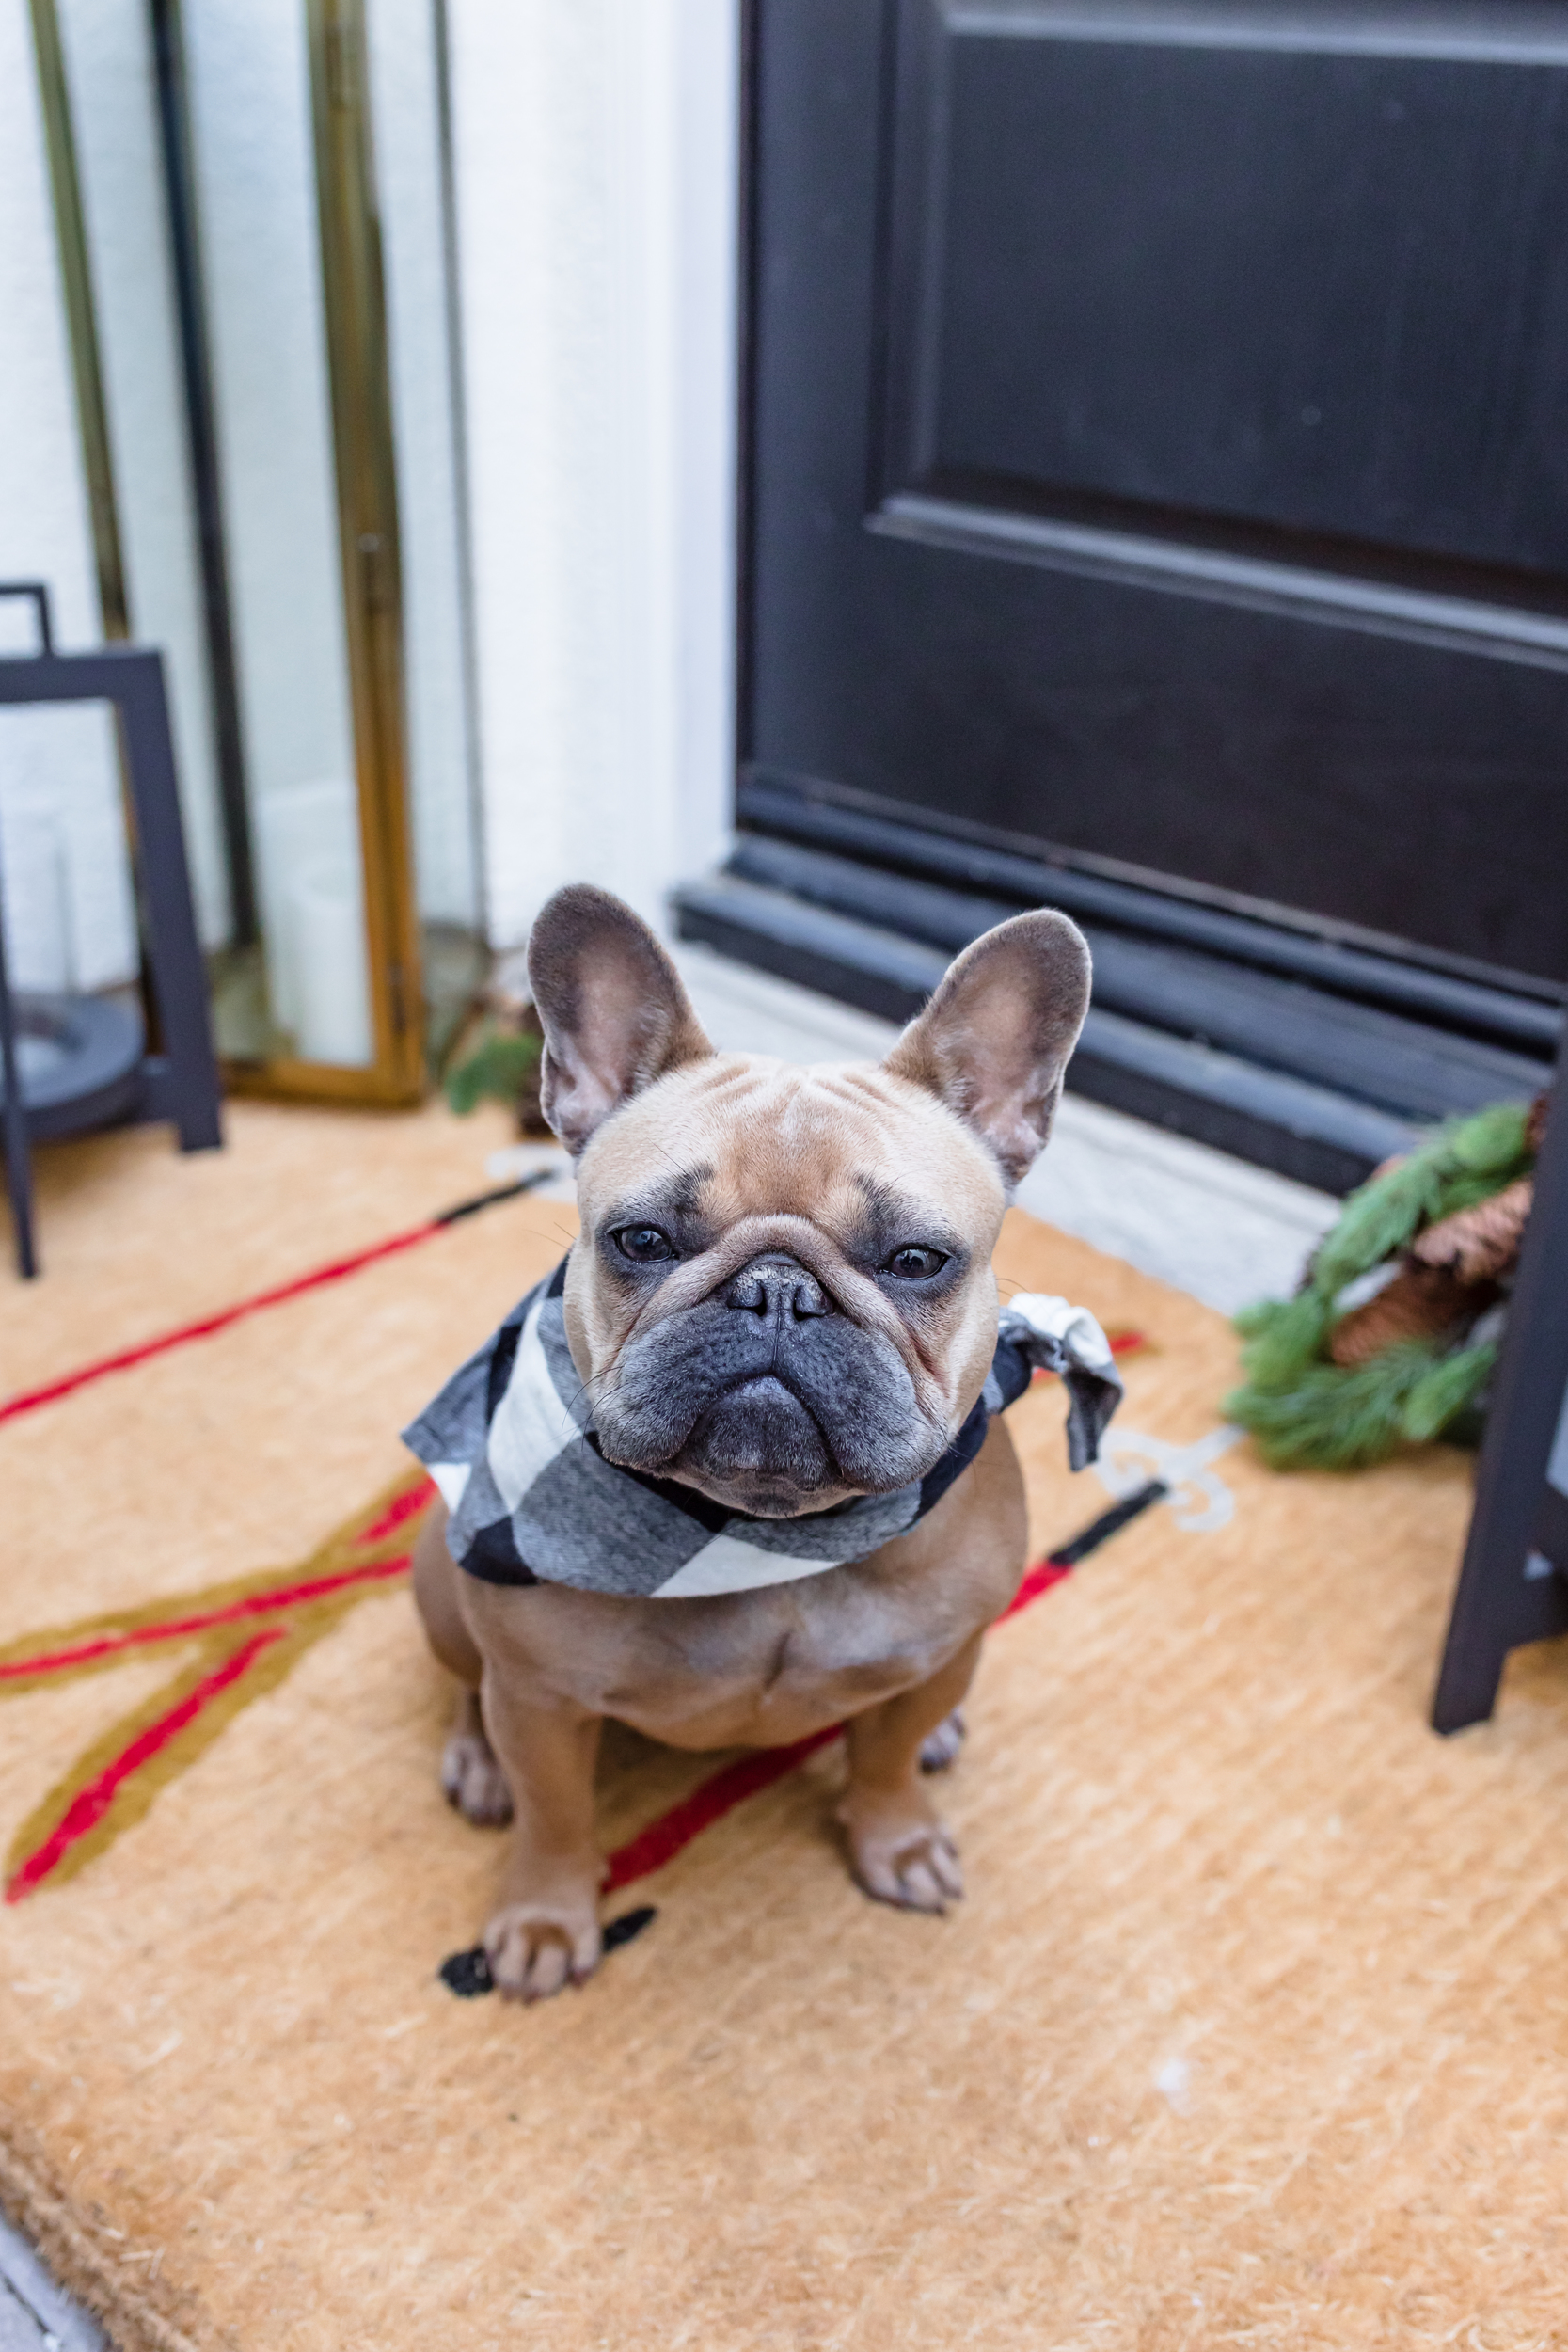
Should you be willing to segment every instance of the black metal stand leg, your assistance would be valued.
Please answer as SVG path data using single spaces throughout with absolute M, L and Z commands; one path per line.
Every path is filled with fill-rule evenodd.
M 1485 1567 L 1469 1565 L 1457 1598 L 1445 1646 L 1432 1716 L 1433 1729 L 1447 1736 L 1491 1717 L 1509 1648 L 1512 1627 L 1495 1621 L 1504 1615 L 1501 1592 L 1487 1589 Z
M 1467 1551 L 1447 1638 L 1432 1715 L 1433 1728 L 1446 1735 L 1491 1717 L 1503 1670 L 1512 1649 L 1568 1631 L 1568 1581 L 1538 1552 L 1520 1563 L 1500 1562 L 1479 1549 Z
M 183 1152 L 221 1146 L 220 1089 L 211 1027 L 206 974 L 197 933 L 181 820 L 166 698 L 159 654 L 150 651 L 121 656 L 119 707 L 128 752 L 127 769 L 135 818 L 135 853 L 139 886 L 147 917 L 147 947 L 167 1066 L 155 1114 L 175 1120 Z
M 4 1103 L 0 1109 L 0 1138 L 3 1142 L 8 1189 L 14 1225 L 18 1268 L 24 1279 L 35 1279 L 39 1270 L 35 1252 L 30 1151 L 16 1049 L 13 1006 L 7 974 L 3 935 L 0 939 L 0 1082 L 4 1088 Z
M 1568 1530 L 1557 1515 L 1568 1507 L 1547 1477 L 1554 1440 L 1568 1385 L 1568 1316 L 1563 1310 L 1564 1247 L 1568 1242 L 1568 1050 L 1560 1054 L 1544 1138 L 1535 1168 L 1533 1204 L 1522 1248 L 1477 1472 L 1476 1500 L 1433 1707 L 1433 1727 L 1446 1735 L 1486 1719 L 1492 1712 L 1504 1663 L 1513 1648 L 1568 1631 L 1568 1578 L 1559 1571 L 1568 1560 Z

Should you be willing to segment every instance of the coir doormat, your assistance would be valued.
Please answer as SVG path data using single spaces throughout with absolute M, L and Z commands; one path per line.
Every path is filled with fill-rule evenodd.
M 971 1894 L 944 1921 L 874 1907 L 847 1881 L 832 1820 L 838 1746 L 789 1757 L 678 1757 L 626 1736 L 607 1743 L 600 1806 L 623 1940 L 588 1989 L 529 2012 L 499 2004 L 462 1971 L 494 1887 L 499 1845 L 447 1810 L 435 1778 L 449 1694 L 416 1629 L 404 1563 L 422 1492 L 392 1433 L 570 1237 L 562 1204 L 524 1197 L 0 1422 L 8 1519 L 0 1596 L 0 1829 L 9 1897 L 0 1917 L 0 2199 L 130 2352 L 146 2347 L 480 2348 L 913 2346 L 1544 2345 L 1560 2342 L 1568 2104 L 1568 1658 L 1554 1645 L 1514 1661 L 1496 1724 L 1444 1745 L 1423 1719 L 1468 1502 L 1468 1462 L 1441 1449 L 1356 1480 L 1273 1479 L 1215 1423 L 1234 1353 L 1218 1316 L 1020 1216 L 997 1253 L 1004 1282 L 1069 1293 L 1139 1340 L 1105 1476 L 1064 1471 L 1060 1392 L 1042 1383 L 1011 1414 L 1031 1486 L 1030 1602 L 990 1636 L 962 1756 L 943 1786 Z M 7 1396 L 27 1392 L 372 1245 L 476 1187 L 473 1141 L 436 1113 L 398 1122 L 240 1106 L 230 1153 L 201 1168 L 121 1138 L 55 1162 L 49 1275 L 0 1337 Z M 83 1210 L 112 1173 L 124 1212 L 118 1244 Z

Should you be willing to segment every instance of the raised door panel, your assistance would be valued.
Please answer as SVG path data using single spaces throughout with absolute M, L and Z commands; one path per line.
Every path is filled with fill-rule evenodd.
M 906 0 L 896 169 L 903 235 L 892 346 L 905 426 L 894 465 L 906 482 L 950 478 L 1064 492 L 1269 527 L 1374 543 L 1415 556 L 1554 571 L 1568 562 L 1568 23 L 1491 7 L 1365 20 L 1316 11 L 942 7 Z

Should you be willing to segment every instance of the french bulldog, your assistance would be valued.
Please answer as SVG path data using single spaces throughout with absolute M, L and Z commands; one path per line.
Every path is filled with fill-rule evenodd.
M 588 1979 L 601 1954 L 594 1791 L 596 1749 L 606 1716 L 681 1750 L 784 1745 L 842 1721 L 848 1771 L 839 1811 L 853 1875 L 872 1898 L 940 1914 L 963 1892 L 958 1855 L 921 1772 L 954 1754 L 983 1634 L 1015 1593 L 1026 1557 L 1023 1484 L 1004 1420 L 987 1405 L 1000 1323 L 992 1254 L 1009 1193 L 1045 1144 L 1089 994 L 1089 956 L 1078 929 L 1059 912 L 1022 914 L 969 946 L 880 1065 L 809 1067 L 711 1048 L 669 956 L 631 910 L 597 889 L 575 885 L 551 899 L 534 927 L 528 966 L 545 1037 L 541 1092 L 546 1117 L 575 1158 L 581 1229 L 563 1265 L 443 1393 L 443 1411 L 408 1433 L 450 1499 L 427 1516 L 415 1550 L 415 1591 L 430 1645 L 461 1687 L 442 1769 L 448 1797 L 470 1820 L 512 1824 L 500 1893 L 483 1937 L 495 1986 L 528 2002 Z M 448 1430 L 466 1416 L 480 1435 L 454 1466 Z

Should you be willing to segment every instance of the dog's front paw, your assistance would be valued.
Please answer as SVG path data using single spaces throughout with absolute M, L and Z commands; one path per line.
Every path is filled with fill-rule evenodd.
M 942 1824 L 932 1816 L 910 1809 L 892 1814 L 881 1806 L 867 1808 L 849 1796 L 840 1814 L 847 1831 L 853 1874 L 864 1892 L 881 1902 L 938 1915 L 963 1897 L 963 1883 L 956 1846 Z
M 499 1760 L 482 1728 L 458 1727 L 448 1737 L 441 1761 L 441 1786 L 450 1804 L 471 1824 L 488 1827 L 503 1827 L 512 1820 L 514 1808 L 511 1794 Z
M 494 1985 L 505 1996 L 530 2003 L 553 1996 L 568 1984 L 580 1985 L 594 1973 L 601 1955 L 601 1939 L 595 1903 L 510 1903 L 492 1916 L 484 1931 L 483 1944 Z
M 874 1840 L 863 1841 L 853 1848 L 855 1876 L 864 1891 L 873 1898 L 896 1906 L 939 1915 L 963 1897 L 963 1883 L 956 1847 L 947 1833 L 938 1826 L 917 1831 L 907 1840 L 890 1847 Z

